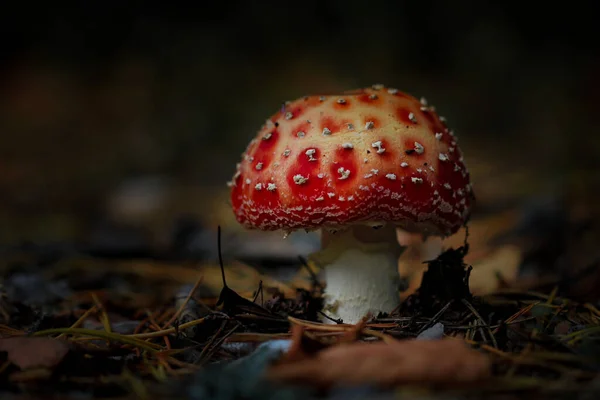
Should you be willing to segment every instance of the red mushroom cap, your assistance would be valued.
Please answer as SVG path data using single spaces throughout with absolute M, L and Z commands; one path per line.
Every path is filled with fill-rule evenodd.
M 392 223 L 408 231 L 443 236 L 455 233 L 469 216 L 473 198 L 469 175 L 453 133 L 423 98 L 419 100 L 396 89 L 375 85 L 373 87 L 331 96 L 308 96 L 284 104 L 279 112 L 268 119 L 246 150 L 230 185 L 233 209 L 238 221 L 249 228 L 265 230 L 284 230 L 334 228 L 357 223 L 375 224 Z

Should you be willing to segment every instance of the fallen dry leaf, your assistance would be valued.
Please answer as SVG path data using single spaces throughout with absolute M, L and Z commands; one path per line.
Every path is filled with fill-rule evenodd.
M 365 384 L 383 386 L 420 383 L 431 384 L 457 384 L 483 380 L 491 375 L 491 360 L 485 355 L 468 347 L 465 343 L 458 339 L 449 338 L 435 341 L 419 341 L 415 340 L 399 341 L 388 344 L 382 342 L 372 343 L 361 342 L 347 343 L 331 346 L 317 353 L 311 357 L 273 365 L 268 371 L 267 378 L 274 381 L 308 385 L 324 388 L 337 384 L 356 385 Z
M 492 292 L 506 283 L 513 284 L 517 279 L 522 258 L 522 251 L 518 246 L 512 245 L 499 246 L 492 244 L 493 239 L 514 227 L 518 215 L 516 210 L 512 209 L 497 215 L 471 220 L 469 224 L 469 251 L 464 260 L 466 264 L 473 266 L 470 278 L 470 285 L 473 294 L 484 295 Z M 408 289 L 401 293 L 401 300 L 406 299 L 419 288 L 423 274 L 427 267 L 423 262 L 437 257 L 444 249 L 460 247 L 464 243 L 465 233 L 464 227 L 456 234 L 444 240 L 437 238 L 429 238 L 425 241 L 421 241 L 421 236 L 398 231 L 398 241 L 408 247 L 399 260 L 399 274 L 408 281 Z
M 40 367 L 51 368 L 57 365 L 65 356 L 69 350 L 69 345 L 65 342 L 60 340 L 48 338 L 40 338 L 17 337 L 11 338 L 0 339 L 0 352 L 6 352 L 8 356 L 8 360 L 23 370 L 27 369 Z
M 473 268 L 470 277 L 470 287 L 473 294 L 478 295 L 490 294 L 507 283 L 513 284 L 518 276 L 519 268 L 522 258 L 522 252 L 517 246 L 511 245 L 506 245 L 491 251 L 486 257 L 476 261 L 472 264 Z

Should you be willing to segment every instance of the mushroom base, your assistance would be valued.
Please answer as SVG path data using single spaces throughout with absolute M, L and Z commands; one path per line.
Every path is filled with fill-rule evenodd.
M 398 259 L 404 249 L 398 244 L 394 225 L 390 225 L 377 230 L 364 226 L 355 226 L 343 231 L 332 234 L 323 230 L 322 249 L 310 258 L 323 267 L 326 285 L 324 313 L 334 319 L 342 319 L 344 323 L 358 323 L 367 313 L 390 312 L 400 304 L 399 289 Z M 326 318 L 322 321 L 332 323 Z

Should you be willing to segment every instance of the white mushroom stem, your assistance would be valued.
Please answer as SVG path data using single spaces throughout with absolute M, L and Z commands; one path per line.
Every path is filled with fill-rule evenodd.
M 342 319 L 344 323 L 358 323 L 367 313 L 390 312 L 399 305 L 399 284 L 398 259 L 404 248 L 398 244 L 395 227 L 390 225 L 377 229 L 362 225 L 357 225 L 345 230 L 332 233 L 322 229 L 322 249 L 309 257 L 323 268 L 326 286 L 324 312 L 333 319 Z M 324 318 L 323 322 L 332 322 Z

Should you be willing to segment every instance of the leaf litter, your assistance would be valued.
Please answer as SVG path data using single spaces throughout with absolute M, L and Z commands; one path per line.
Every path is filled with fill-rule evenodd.
M 290 398 L 326 397 L 338 387 L 370 387 L 425 391 L 433 398 L 450 393 L 456 398 L 549 395 L 571 398 L 600 392 L 600 312 L 595 303 L 578 301 L 563 296 L 567 291 L 555 284 L 549 291 L 502 285 L 488 293 L 474 296 L 469 286 L 471 267 L 464 262 L 470 246 L 466 243 L 450 248 L 428 261 L 417 289 L 405 298 L 400 308 L 388 314 L 368 315 L 357 325 L 320 323 L 323 285 L 318 279 L 318 267 L 301 258 L 296 266 L 305 277 L 287 285 L 237 264 L 227 265 L 220 258 L 218 270 L 177 263 L 170 270 L 158 261 L 108 261 L 91 257 L 58 257 L 53 269 L 38 264 L 38 253 L 30 248 L 4 260 L 5 281 L 0 298 L 0 395 L 62 393 L 64 398 L 82 392 L 90 397 L 119 398 L 225 398 L 222 390 L 237 391 L 248 398 Z M 283 341 L 289 345 L 288 351 L 267 354 L 261 346 Z M 205 282 L 216 279 L 206 271 L 219 271 L 221 286 L 217 296 Z M 229 376 L 224 367 L 245 366 L 244 372 Z M 262 364 L 248 364 L 248 355 L 262 355 Z M 259 277 L 253 289 L 248 287 L 248 276 Z M 20 284 L 17 297 L 11 276 Z M 194 285 L 181 286 L 195 276 Z M 213 397 L 205 397 L 210 384 Z M 37 282 L 33 288 L 25 282 Z

